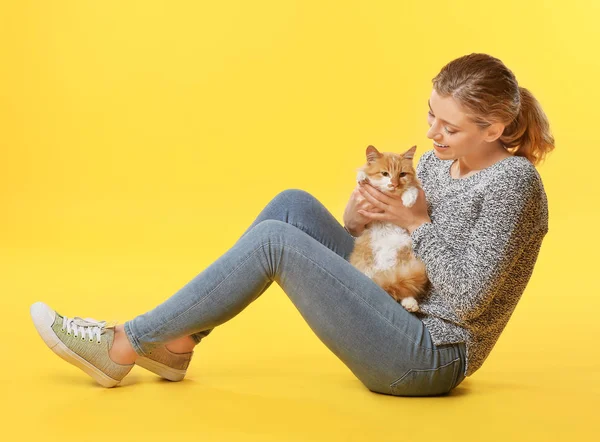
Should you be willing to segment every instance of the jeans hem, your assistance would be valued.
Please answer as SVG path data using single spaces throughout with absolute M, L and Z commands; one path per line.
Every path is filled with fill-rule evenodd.
M 140 356 L 147 356 L 141 347 L 139 341 L 135 335 L 131 321 L 126 321 L 124 324 L 124 329 L 125 333 L 129 340 L 135 352 Z

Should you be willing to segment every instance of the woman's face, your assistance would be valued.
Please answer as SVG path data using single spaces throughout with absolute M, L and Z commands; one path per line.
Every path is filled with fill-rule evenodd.
M 433 88 L 429 101 L 430 110 L 427 117 L 430 128 L 427 133 L 427 137 L 439 144 L 449 146 L 447 147 L 439 147 L 434 144 L 434 152 L 437 157 L 444 160 L 455 159 L 478 151 L 481 145 L 485 140 L 487 133 L 469 120 L 466 113 L 452 97 L 442 97 Z

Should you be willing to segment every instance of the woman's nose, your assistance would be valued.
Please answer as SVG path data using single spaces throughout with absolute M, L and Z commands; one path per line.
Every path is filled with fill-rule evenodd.
M 438 126 L 436 125 L 431 125 L 429 129 L 426 134 L 427 138 L 431 139 L 437 142 L 443 138 L 436 128 Z
M 427 138 L 432 139 L 433 139 L 436 134 L 435 131 L 434 126 L 431 126 L 427 132 Z

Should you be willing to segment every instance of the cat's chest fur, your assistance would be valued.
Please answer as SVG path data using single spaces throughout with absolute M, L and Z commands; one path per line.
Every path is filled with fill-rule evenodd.
M 365 273 L 370 277 L 377 272 L 386 270 L 393 267 L 397 264 L 398 254 L 399 250 L 407 247 L 411 247 L 411 238 L 407 230 L 391 223 L 385 222 L 375 221 L 370 224 L 368 242 L 373 254 L 373 262 L 370 268 L 365 269 Z

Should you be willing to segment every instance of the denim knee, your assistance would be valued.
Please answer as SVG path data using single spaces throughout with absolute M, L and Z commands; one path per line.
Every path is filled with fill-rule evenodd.
M 264 239 L 285 238 L 289 236 L 289 231 L 296 228 L 289 224 L 281 220 L 271 219 L 261 220 L 253 229 L 254 234 L 259 235 Z
M 308 192 L 302 189 L 290 188 L 291 189 L 286 189 L 278 193 L 272 200 L 282 200 L 287 203 L 298 204 L 302 205 L 308 202 L 314 202 L 316 198 Z

